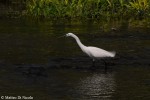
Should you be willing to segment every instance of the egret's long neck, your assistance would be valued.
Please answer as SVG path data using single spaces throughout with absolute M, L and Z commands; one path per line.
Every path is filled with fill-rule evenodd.
M 82 44 L 80 40 L 77 36 L 73 34 L 72 36 L 76 41 L 79 46 L 82 50 L 83 52 L 84 50 L 84 49 L 86 46 Z

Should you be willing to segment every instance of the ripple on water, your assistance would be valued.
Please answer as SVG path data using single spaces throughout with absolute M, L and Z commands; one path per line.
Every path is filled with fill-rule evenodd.
M 91 99 L 91 98 L 100 99 L 111 99 L 113 94 L 115 90 L 115 84 L 114 75 L 112 74 L 94 74 L 84 79 L 82 79 L 78 86 L 77 90 L 77 94 L 78 92 L 82 98 Z

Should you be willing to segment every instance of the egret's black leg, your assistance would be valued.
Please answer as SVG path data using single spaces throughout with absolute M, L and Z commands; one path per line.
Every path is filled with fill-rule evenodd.
M 91 70 L 95 70 L 95 60 L 93 58 L 92 62 L 92 66 L 90 68 Z
M 103 59 L 101 60 L 104 62 L 105 66 L 105 72 L 107 72 L 107 64 L 105 60 Z
M 93 67 L 95 67 L 95 60 L 91 61 L 93 62 Z

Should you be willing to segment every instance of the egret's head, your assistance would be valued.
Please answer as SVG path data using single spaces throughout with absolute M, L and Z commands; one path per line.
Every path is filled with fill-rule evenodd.
M 72 36 L 74 34 L 72 33 L 68 33 L 67 32 L 66 37 Z

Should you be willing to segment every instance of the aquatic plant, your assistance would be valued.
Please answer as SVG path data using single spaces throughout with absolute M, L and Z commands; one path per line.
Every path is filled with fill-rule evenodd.
M 149 9 L 149 1 L 147 0 L 133 0 L 133 2 L 129 2 L 129 5 L 126 5 L 130 10 L 133 14 L 134 12 L 134 15 L 139 16 L 140 16 L 140 17 L 149 12 L 150 14 Z
M 42 17 L 65 18 L 97 18 L 95 19 L 104 17 L 105 18 L 109 18 L 114 17 L 112 18 L 126 17 L 130 17 L 134 15 L 141 16 L 145 16 L 150 15 L 150 10 L 149 12 L 150 6 L 150 1 L 148 0 L 27 0 L 27 15 L 29 15 L 37 17 Z

